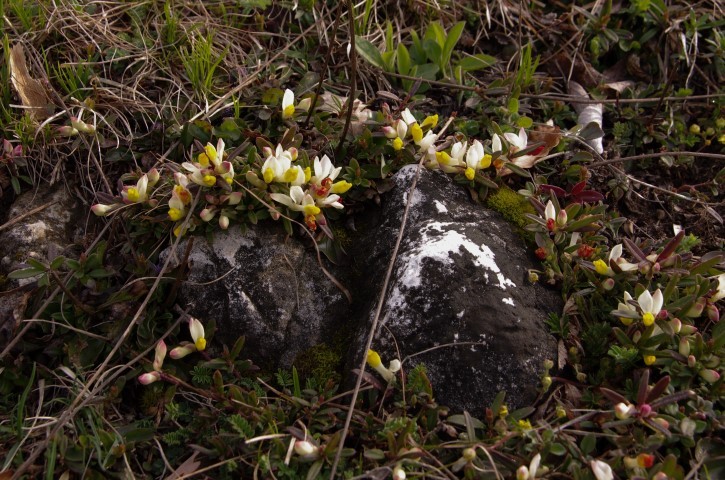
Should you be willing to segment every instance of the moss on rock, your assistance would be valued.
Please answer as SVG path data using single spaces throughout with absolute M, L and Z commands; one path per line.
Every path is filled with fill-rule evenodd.
M 532 205 L 528 202 L 526 198 L 510 188 L 502 185 L 499 189 L 490 193 L 486 200 L 486 205 L 493 210 L 498 212 L 508 221 L 522 229 L 528 222 L 525 213 L 535 214 L 536 213 Z
M 309 348 L 298 355 L 295 359 L 294 364 L 302 378 L 308 378 L 313 377 L 322 380 L 332 379 L 336 383 L 340 381 L 340 375 L 339 371 L 342 359 L 340 354 L 324 343 Z

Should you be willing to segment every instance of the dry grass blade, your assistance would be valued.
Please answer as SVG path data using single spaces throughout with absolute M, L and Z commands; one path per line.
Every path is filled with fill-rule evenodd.
M 32 78 L 27 67 L 25 52 L 24 47 L 20 44 L 15 44 L 10 52 L 9 59 L 9 66 L 11 75 L 11 81 L 19 96 L 23 105 L 34 120 L 39 121 L 43 121 L 53 114 L 53 108 L 46 92 L 41 83 L 37 80 Z

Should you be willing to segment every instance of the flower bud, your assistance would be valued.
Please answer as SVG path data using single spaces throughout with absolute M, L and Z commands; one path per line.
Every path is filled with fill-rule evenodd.
M 56 129 L 56 133 L 61 136 L 65 137 L 69 137 L 78 135 L 79 131 L 75 128 L 71 126 L 61 126 Z
M 559 227 L 561 227 L 565 226 L 568 220 L 568 215 L 565 209 L 562 208 L 557 214 L 556 223 Z
M 477 455 L 475 449 L 473 448 L 467 448 L 463 450 L 462 455 L 465 460 L 469 462 L 475 459 Z
M 215 209 L 210 207 L 211 208 L 206 208 L 201 211 L 199 215 L 202 220 L 206 222 L 208 222 L 213 219 L 216 213 Z
M 708 318 L 711 322 L 715 323 L 719 322 L 720 316 L 718 308 L 714 305 L 709 303 L 706 307 L 706 311 Z
M 690 335 L 695 333 L 699 330 L 697 328 L 691 325 L 689 325 L 683 324 L 679 333 L 683 335 Z
M 685 315 L 691 318 L 698 318 L 702 313 L 705 307 L 706 303 L 704 297 L 697 298 L 697 300 L 687 312 Z
M 262 154 L 265 159 L 270 157 L 273 156 L 274 152 L 271 147 L 266 146 L 262 148 Z
M 638 407 L 638 413 L 640 417 L 647 418 L 651 416 L 654 413 L 652 407 L 648 404 L 643 404 Z
M 674 332 L 675 334 L 680 333 L 682 327 L 682 323 L 679 318 L 673 318 L 670 322 L 670 326 Z
M 299 440 L 294 443 L 294 451 L 301 457 L 305 460 L 316 460 L 319 456 L 319 448 L 310 442 L 305 440 L 303 441 Z
M 657 316 L 658 319 L 663 320 L 667 319 L 669 315 L 668 311 L 665 309 L 661 309 Z
M 669 480 L 670 477 L 664 472 L 662 471 L 658 471 L 652 478 L 652 480 Z
M 711 369 L 703 369 L 698 372 L 700 377 L 704 380 L 709 383 L 714 383 L 718 381 L 721 375 L 715 370 Z
M 696 357 L 693 355 L 689 355 L 687 359 L 687 363 L 689 368 L 694 368 L 696 365 Z
M 148 385 L 157 381 L 161 379 L 160 373 L 156 371 L 145 373 L 139 376 L 138 379 L 139 382 L 144 385 Z
M 539 279 L 539 274 L 533 271 L 529 271 L 528 274 L 528 278 L 531 284 L 536 283 Z
M 390 362 L 388 369 L 392 372 L 398 372 L 401 368 L 401 364 L 400 360 L 396 359 L 395 359 Z
M 628 419 L 633 414 L 635 410 L 633 406 L 622 402 L 617 404 L 614 409 L 616 418 L 623 420 Z
M 180 359 L 196 351 L 195 345 L 191 344 L 186 344 L 181 346 L 176 347 L 169 352 L 169 356 L 173 359 Z
M 384 126 L 383 128 L 382 126 L 382 131 L 385 137 L 389 139 L 393 139 L 397 137 L 398 137 L 398 133 L 395 128 L 394 128 L 390 126 Z
M 228 229 L 229 225 L 229 218 L 225 215 L 220 215 L 219 221 L 219 225 L 221 229 L 225 230 Z
M 256 187 L 262 189 L 266 189 L 266 183 L 260 179 L 259 178 L 254 172 L 250 171 L 248 171 L 245 175 L 245 179 L 251 184 Z
M 669 425 L 670 426 L 668 421 L 661 417 L 656 417 L 651 420 L 658 424 L 664 429 L 669 429 Z
M 678 352 L 682 355 L 686 357 L 689 356 L 690 352 L 690 345 L 689 341 L 687 337 L 681 337 L 679 343 L 678 348 Z
M 547 375 L 542 378 L 542 387 L 544 391 L 547 391 L 550 387 L 552 383 L 552 379 L 551 377 Z
M 160 173 L 156 168 L 152 168 L 147 174 L 148 184 L 149 187 L 152 187 L 156 185 L 160 178 Z
M 159 371 L 162 369 L 163 361 L 167 353 L 167 347 L 164 341 L 160 340 L 157 344 L 155 350 L 155 357 L 153 363 L 153 367 L 154 371 Z
M 546 359 L 543 364 L 543 366 L 547 371 L 552 369 L 554 366 L 554 362 L 550 359 Z
M 392 479 L 395 480 L 405 480 L 406 478 L 406 474 L 402 467 L 399 464 L 394 467 L 392 474 Z
M 116 209 L 117 207 L 116 205 L 112 205 L 96 204 L 91 207 L 92 212 L 97 216 L 105 216 L 109 213 Z
M 637 462 L 640 467 L 645 468 L 650 468 L 653 466 L 655 458 L 654 455 L 643 453 L 642 453 L 637 456 Z
M 611 291 L 615 286 L 615 280 L 612 278 L 607 278 L 601 282 L 601 287 L 606 291 Z
M 522 465 L 517 469 L 516 474 L 516 479 L 519 480 L 528 480 L 529 476 L 529 472 L 528 467 Z

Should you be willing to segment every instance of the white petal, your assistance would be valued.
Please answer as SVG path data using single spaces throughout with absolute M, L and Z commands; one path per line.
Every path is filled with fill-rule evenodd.
M 433 132 L 428 132 L 428 133 L 418 144 L 420 152 L 421 151 L 427 151 L 434 144 L 437 139 L 438 135 L 431 133 Z
M 515 147 L 515 150 L 518 149 L 519 138 L 518 135 L 509 132 L 505 132 L 507 133 L 504 133 L 504 137 L 508 142 L 511 146 Z
M 643 312 L 652 312 L 653 303 L 653 299 L 649 291 L 645 290 L 638 298 L 638 303 Z
M 611 250 L 609 255 L 609 259 L 611 260 L 615 260 L 621 257 L 622 253 L 622 244 L 616 244 Z
M 408 126 L 409 125 L 416 122 L 415 118 L 412 114 L 409 109 L 406 108 L 401 114 L 401 117 L 405 122 Z
M 533 458 L 530 464 L 529 469 L 530 478 L 534 479 L 541 459 L 541 455 L 537 453 Z
M 475 140 L 468 150 L 466 154 L 466 162 L 467 166 L 472 168 L 477 169 L 481 159 L 484 155 L 484 151 L 483 146 L 478 140 Z
M 270 196 L 272 200 L 276 202 L 284 205 L 293 210 L 299 211 L 303 208 L 294 201 L 290 196 L 284 194 L 278 193 L 271 193 Z
M 591 468 L 597 480 L 613 480 L 613 475 L 611 467 L 606 463 L 602 461 L 598 460 L 592 460 L 590 463 Z
M 198 319 L 191 317 L 189 322 L 189 326 L 191 337 L 195 343 L 199 338 L 204 338 L 204 327 Z
M 459 161 L 463 158 L 466 153 L 467 149 L 467 142 L 456 142 L 451 149 L 451 157 Z
M 545 219 L 547 220 L 551 219 L 555 219 L 556 215 L 556 211 L 554 206 L 551 200 L 550 199 L 547 203 L 545 210 Z
M 404 120 L 401 119 L 396 122 L 396 128 L 397 136 L 402 139 L 404 139 L 407 134 L 407 129 L 408 129 L 407 125 Z
M 302 203 L 305 197 L 305 196 L 304 192 L 300 186 L 292 186 L 290 189 L 290 197 L 295 203 L 300 204 Z
M 502 151 L 502 144 L 500 138 L 497 134 L 494 134 L 492 138 L 492 144 L 491 146 L 493 153 Z
M 288 106 L 293 105 L 294 101 L 294 94 L 290 89 L 286 89 L 282 100 L 282 109 L 284 109 Z
M 522 149 L 526 147 L 528 142 L 528 140 L 526 132 L 523 127 L 521 127 L 518 136 L 518 146 Z

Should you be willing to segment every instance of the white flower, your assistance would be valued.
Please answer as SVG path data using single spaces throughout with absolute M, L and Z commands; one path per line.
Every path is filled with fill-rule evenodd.
M 315 201 L 311 195 L 304 192 L 300 186 L 291 186 L 289 195 L 278 193 L 273 193 L 269 195 L 273 200 L 290 208 L 291 210 L 304 212 L 305 216 L 315 216 L 320 213 L 320 209 L 316 206 Z
M 523 127 L 520 130 L 518 135 L 508 132 L 503 134 L 505 138 L 509 144 L 509 153 L 513 154 L 517 152 L 526 148 L 528 140 L 527 135 Z
M 637 301 L 641 310 L 643 324 L 648 327 L 653 324 L 656 317 L 661 310 L 663 303 L 663 296 L 661 290 L 658 288 L 652 296 L 648 290 L 646 290 L 639 296 Z
M 619 318 L 622 323 L 626 325 L 631 325 L 633 318 L 637 318 L 639 315 L 636 308 L 630 303 L 632 297 L 629 293 L 625 291 L 624 294 L 624 302 L 619 302 L 618 306 L 616 311 L 619 312 Z
M 164 341 L 160 340 L 157 344 L 155 348 L 155 357 L 153 363 L 153 367 L 154 371 L 161 371 L 164 359 L 167 353 L 167 347 Z
M 608 258 L 609 258 L 610 263 L 613 259 L 622 271 L 631 271 L 635 270 L 639 267 L 635 264 L 630 263 L 623 258 L 622 257 L 622 244 L 616 244 L 611 250 Z
M 340 196 L 336 194 L 331 194 L 327 196 L 315 199 L 315 203 L 320 207 L 324 208 L 328 207 L 332 207 L 338 209 L 342 209 L 344 208 L 343 204 L 338 200 L 340 200 Z
M 466 163 L 467 167 L 465 171 L 465 175 L 468 180 L 473 180 L 476 172 L 480 169 L 484 169 L 490 167 L 492 156 L 485 153 L 484 148 L 480 141 L 474 139 L 474 141 L 469 148 L 466 154 Z
M 500 138 L 497 134 L 494 134 L 492 138 L 492 142 L 491 146 L 492 152 L 496 153 L 497 152 L 501 152 L 502 150 L 502 144 Z
M 461 164 L 466 153 L 467 149 L 467 142 L 456 142 L 451 148 L 451 152 L 450 157 L 455 160 L 456 164 Z
M 135 186 L 127 186 L 122 190 L 121 195 L 125 203 L 145 203 L 148 199 L 147 189 L 148 187 L 148 178 L 147 174 L 143 174 Z
M 336 179 L 340 172 L 342 167 L 335 168 L 327 155 L 323 155 L 322 159 L 316 156 L 313 162 L 314 176 L 309 180 L 313 183 L 320 185 L 323 179 L 328 178 L 332 181 Z
M 400 119 L 396 121 L 395 126 L 395 130 L 397 134 L 397 137 L 401 139 L 401 140 L 404 139 L 407 134 L 408 128 L 408 127 L 404 120 Z
M 550 200 L 549 200 L 545 208 L 545 219 L 547 222 L 551 220 L 555 221 L 556 219 L 557 214 L 556 209 L 552 201 Z
M 204 328 L 202 323 L 196 318 L 190 317 L 189 324 L 189 328 L 192 339 L 197 350 L 201 351 L 205 350 L 206 346 L 206 342 Z
M 611 467 L 606 463 L 600 460 L 592 460 L 590 463 L 591 468 L 597 480 L 613 480 L 613 473 Z
M 401 114 L 401 118 L 405 121 L 406 125 L 410 125 L 416 122 L 417 121 L 410 111 L 410 110 L 406 108 Z
M 201 186 L 210 187 L 216 185 L 216 177 L 211 169 L 206 168 L 202 168 L 190 162 L 182 162 L 182 167 L 190 173 L 189 178 L 191 181 Z
M 282 103 L 282 118 L 285 119 L 291 118 L 294 114 L 295 110 L 294 103 L 294 93 L 290 89 L 286 89 L 283 96 Z
M 418 143 L 419 151 L 423 152 L 427 152 L 433 145 L 439 136 L 429 131 Z

